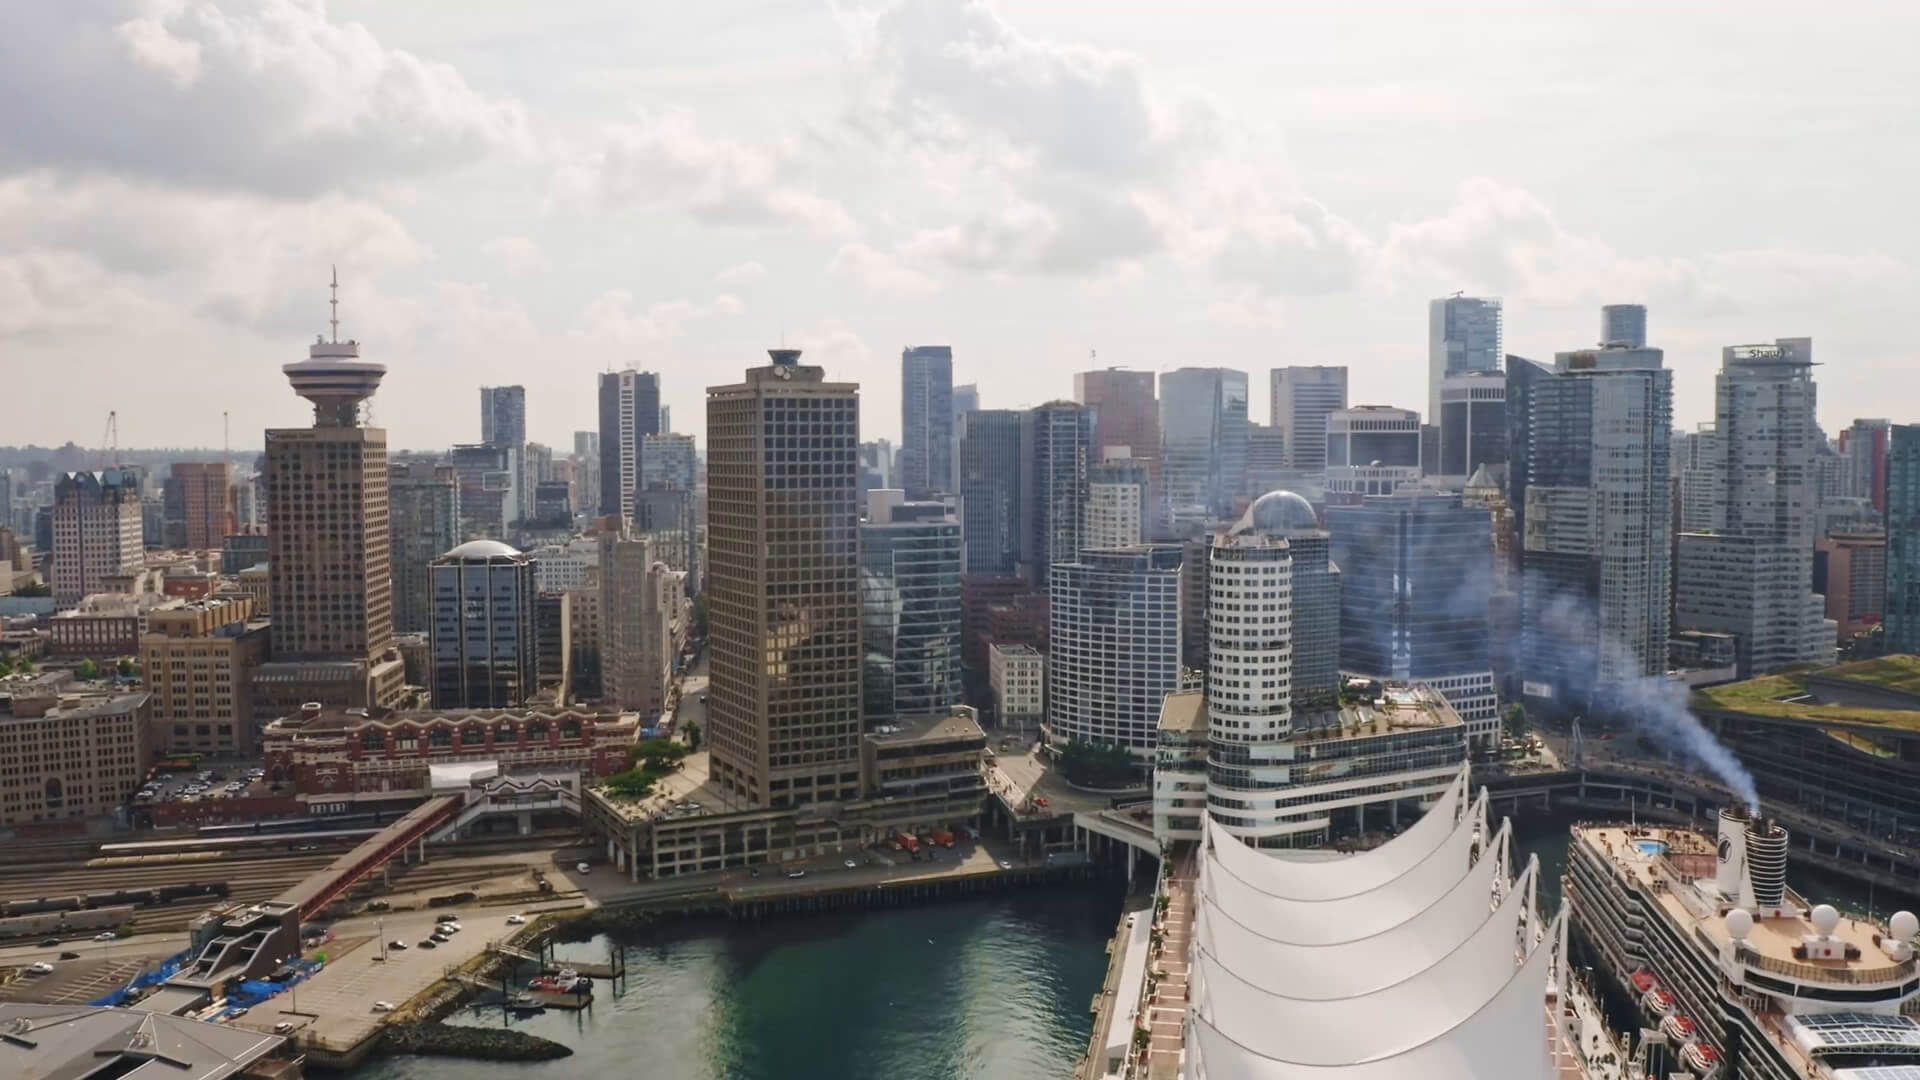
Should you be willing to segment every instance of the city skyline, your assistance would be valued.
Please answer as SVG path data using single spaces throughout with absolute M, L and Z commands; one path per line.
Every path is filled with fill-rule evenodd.
M 662 374 L 663 405 L 697 416 L 704 378 L 783 338 L 864 389 L 863 432 L 897 439 L 895 347 L 919 339 L 952 343 L 958 381 L 979 383 L 986 408 L 1033 406 L 1070 393 L 1073 372 L 1104 365 L 1237 367 L 1338 363 L 1353 369 L 1351 401 L 1417 407 L 1427 302 L 1457 291 L 1503 298 L 1507 352 L 1536 356 L 1596 337 L 1599 304 L 1643 303 L 1674 375 L 1678 426 L 1708 420 L 1719 344 L 1802 334 L 1823 342 L 1822 428 L 1876 413 L 1884 375 L 1905 363 L 1896 298 L 1910 294 L 1920 236 L 1899 207 L 1903 162 L 1855 170 L 1856 140 L 1806 121 L 1839 113 L 1899 131 L 1898 64 L 1872 61 L 1895 40 L 1879 7 L 1843 4 L 1806 27 L 1784 14 L 1750 16 L 1743 32 L 1792 38 L 1804 80 L 1789 97 L 1733 77 L 1742 51 L 1703 47 L 1725 24 L 1708 12 L 1648 11 L 1631 20 L 1557 11 L 1486 21 L 1471 42 L 1436 30 L 1457 17 L 1408 5 L 1391 20 L 1344 12 L 1292 17 L 1277 53 L 1228 50 L 1151 12 L 1121 12 L 1093 26 L 1045 3 L 1007 11 L 956 1 L 784 12 L 740 33 L 783 39 L 784 66 L 720 64 L 612 6 L 586 8 L 495 50 L 501 20 L 438 4 L 397 11 L 360 0 L 286 5 L 261 18 L 232 3 L 185 11 L 56 5 L 18 26 L 7 53 L 31 131 L 0 162 L 0 270 L 17 392 L 42 406 L 10 420 L 10 442 L 89 443 L 117 407 L 124 445 L 222 445 L 221 412 L 243 433 L 298 421 L 277 387 L 277 356 L 326 325 L 321 268 L 339 262 L 343 328 L 380 346 L 393 368 L 375 416 L 402 449 L 470 441 L 470 412 L 439 407 L 451 390 L 527 384 L 531 440 L 557 446 L 594 425 L 587 379 L 630 364 Z M 72 115 L 99 85 L 141 105 L 126 122 L 178 137 L 164 155 L 36 117 Z M 1617 184 L 1556 164 L 1600 155 L 1660 180 L 1660 199 L 1621 198 Z M 927 171 L 929 197 L 869 198 L 881 160 Z M 276 79 L 269 115 L 183 133 L 178 116 L 222 117 L 223 111 Z M 1333 73 L 1320 60 L 1328 40 L 1379 38 Z M 1370 163 L 1389 150 L 1423 160 L 1418 179 Z M 1768 185 L 1726 185 L 1726 174 L 1764 160 Z M 111 389 L 81 401 L 59 389 L 73 379 Z M 1649 107 L 1705 95 L 1712 112 Z M 1069 101 L 1085 103 L 1076 124 L 1052 123 Z M 168 362 L 130 364 L 159 339 Z M 1589 54 L 1612 58 L 1604 84 L 1590 72 Z M 300 57 L 298 68 L 249 61 L 259 55 Z M 956 60 L 961 39 L 995 46 Z

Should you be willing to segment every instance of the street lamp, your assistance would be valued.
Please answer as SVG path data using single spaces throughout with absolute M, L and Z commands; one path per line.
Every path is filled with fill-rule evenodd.
M 387 953 L 387 942 L 384 932 L 384 921 L 383 917 L 377 917 L 377 932 L 379 940 L 380 958 L 383 963 L 386 959 Z

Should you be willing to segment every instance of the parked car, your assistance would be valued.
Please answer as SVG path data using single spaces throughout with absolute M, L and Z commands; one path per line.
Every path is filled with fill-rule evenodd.
M 393 1003 L 385 1000 L 378 1000 L 372 1003 L 372 1011 L 384 1013 L 393 1011 L 395 1007 Z
M 439 939 L 429 938 L 423 940 L 418 943 L 418 947 L 422 949 L 435 949 L 439 943 Z
M 791 879 L 796 879 L 803 878 L 806 874 L 806 870 L 795 870 L 787 874 L 787 877 Z
M 296 1025 L 292 1022 L 288 1021 L 282 1021 L 274 1025 L 272 1030 L 275 1034 L 286 1035 L 294 1031 Z
M 398 940 L 393 940 L 388 943 L 389 950 L 404 950 L 409 947 L 404 941 Z
M 587 874 L 591 873 L 591 867 L 589 863 L 583 861 L 576 864 L 576 869 L 578 873 Z
M 74 951 L 64 951 L 59 954 L 59 959 L 64 960 L 73 960 L 81 958 L 81 954 Z
M 56 937 L 52 937 L 41 940 L 38 944 L 38 947 L 45 948 L 57 947 L 61 944 L 61 940 Z
M 32 975 L 43 975 L 52 973 L 55 969 L 51 963 L 40 961 L 31 965 L 25 970 Z
M 451 913 L 444 913 L 437 916 L 435 920 L 437 924 L 443 924 L 458 921 L 458 916 Z
M 508 916 L 505 920 L 506 925 L 521 925 L 527 922 L 525 915 L 516 913 Z
M 851 870 L 857 868 L 857 863 L 851 859 L 846 859 L 843 864 L 845 868 Z
M 999 865 L 1001 869 L 1006 870 L 1012 869 L 1012 865 L 1010 861 L 1006 860 L 1000 860 Z
M 111 930 L 107 930 L 94 935 L 92 940 L 98 942 L 102 942 L 115 940 L 116 934 Z

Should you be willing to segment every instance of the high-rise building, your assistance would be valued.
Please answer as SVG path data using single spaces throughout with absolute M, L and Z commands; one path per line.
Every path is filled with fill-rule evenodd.
M 1363 405 L 1334 411 L 1327 416 L 1325 439 L 1326 449 L 1325 492 L 1329 504 L 1356 505 L 1367 496 L 1391 493 L 1403 486 L 1418 482 L 1422 475 L 1422 426 L 1417 411 L 1389 406 Z
M 1177 546 L 1144 546 L 1126 549 L 1082 550 L 1074 561 L 1055 563 L 1050 578 L 1045 738 L 1057 746 L 1076 740 L 1124 747 L 1146 762 L 1153 756 L 1162 698 L 1179 687 L 1181 651 L 1180 588 L 1181 549 Z
M 226 462 L 210 463 L 174 463 L 170 469 L 170 479 L 178 481 L 183 501 L 184 545 L 192 550 L 207 550 L 219 546 L 224 538 L 234 531 L 231 465 Z
M 1089 469 L 1088 491 L 1081 545 L 1086 548 L 1130 547 L 1143 543 L 1149 538 L 1148 513 L 1150 509 L 1148 472 L 1145 463 L 1117 456 Z
M 599 517 L 601 513 L 599 502 L 601 491 L 601 464 L 598 432 L 590 431 L 575 431 L 573 457 L 576 464 L 575 507 L 582 515 L 590 519 Z
M 1885 648 L 1892 653 L 1920 653 L 1920 425 L 1891 425 L 1889 431 L 1886 477 L 1886 573 L 1888 594 L 1885 606 Z
M 1271 406 L 1270 425 L 1284 434 L 1288 453 L 1286 467 L 1302 471 L 1317 471 L 1327 465 L 1325 436 L 1327 415 L 1348 407 L 1348 368 L 1344 366 L 1290 366 L 1272 369 L 1270 373 Z
M 1838 624 L 1841 641 L 1870 630 L 1882 622 L 1886 597 L 1886 536 L 1882 531 L 1842 532 L 1820 537 L 1815 543 L 1813 592 L 1826 598 L 1826 618 Z
M 101 591 L 104 578 L 136 571 L 145 566 L 142 505 L 135 482 L 122 470 L 110 469 L 100 472 L 63 473 L 57 481 L 51 517 L 52 581 L 56 608 L 72 608 L 89 594 Z
M 1070 559 L 1083 548 L 1081 540 L 1087 497 L 1088 469 L 1092 463 L 1093 410 L 1076 403 L 1058 400 L 1027 411 L 1022 422 L 1021 493 L 1025 503 L 1023 514 L 1026 531 L 1021 552 L 1035 588 L 1045 587 L 1052 564 Z
M 636 534 L 651 541 L 655 547 L 653 557 L 671 569 L 685 574 L 684 590 L 690 595 L 699 594 L 701 573 L 693 492 L 672 487 L 661 486 L 644 490 L 637 495 L 634 527 Z
M 473 539 L 434 559 L 431 569 L 433 607 L 430 640 L 432 702 L 437 709 L 504 708 L 525 704 L 538 690 L 535 604 L 534 560 L 503 542 Z
M 1248 455 L 1244 494 L 1255 498 L 1269 491 L 1282 489 L 1293 474 L 1289 464 L 1288 433 L 1283 429 L 1269 425 L 1249 424 Z
M 909 502 L 877 507 L 860 530 L 863 643 L 862 673 L 865 717 L 868 727 L 885 720 L 945 713 L 962 702 L 961 526 L 942 502 Z
M 1645 347 L 1647 337 L 1647 308 L 1640 304 L 1611 304 L 1601 308 L 1602 320 L 1600 342 L 1601 346 L 1614 345 L 1635 348 Z
M 1820 437 L 1816 422 L 1810 339 L 1794 338 L 1768 345 L 1729 346 L 1723 350 L 1723 367 L 1716 380 L 1716 486 L 1711 531 L 1681 533 L 1675 570 L 1675 620 L 1684 629 L 1734 634 L 1741 677 L 1773 671 L 1798 663 L 1831 663 L 1838 631 L 1826 621 L 1824 599 L 1811 593 L 1818 504 L 1816 460 Z
M 953 450 L 952 349 L 947 346 L 920 346 L 903 349 L 901 363 L 902 405 L 901 484 L 910 499 L 925 500 L 936 494 L 953 490 Z
M 432 583 L 429 569 L 434 560 L 461 542 L 461 511 L 459 477 L 452 466 L 425 461 L 394 462 L 389 469 L 389 538 L 394 627 L 397 633 L 428 633 L 432 626 Z
M 695 490 L 696 482 L 695 442 L 693 436 L 667 433 L 644 436 L 639 490 L 644 491 L 660 486 L 668 486 L 691 493 Z
M 254 617 L 252 598 L 219 596 L 148 613 L 140 643 L 140 661 L 144 688 L 149 692 L 154 749 L 168 754 L 253 755 L 258 732 L 251 708 L 251 677 L 265 657 L 268 631 L 266 621 Z
M 458 480 L 461 519 L 460 532 L 463 539 L 481 539 L 506 535 L 520 518 L 518 512 L 524 475 L 520 454 L 524 448 L 502 443 L 458 444 L 450 448 L 447 459 Z
M 1438 476 L 1465 479 L 1482 466 L 1503 467 L 1507 460 L 1506 377 L 1504 371 L 1471 372 L 1445 377 L 1441 389 L 1441 411 L 1438 415 Z
M 1681 532 L 1706 532 L 1716 528 L 1715 502 L 1720 486 L 1721 465 L 1725 454 L 1713 423 L 1702 423 L 1674 451 L 1674 467 L 1678 475 L 1679 519 Z
M 1499 744 L 1500 718 L 1491 661 L 1489 600 L 1494 591 L 1492 521 L 1487 507 L 1465 505 L 1460 495 L 1421 490 L 1368 498 L 1359 506 L 1328 508 L 1326 518 L 1332 537 L 1332 558 L 1341 570 L 1340 669 L 1345 673 L 1383 680 L 1423 683 L 1440 692 L 1460 715 L 1475 748 L 1490 749 Z
M 1634 682 L 1666 671 L 1670 616 L 1672 525 L 1670 462 L 1672 380 L 1660 349 L 1615 347 L 1557 354 L 1553 367 L 1514 356 L 1508 360 L 1509 490 L 1521 552 L 1519 669 L 1524 697 L 1549 707 L 1581 710 Z
M 1018 570 L 1025 531 L 1025 500 L 1022 493 L 1022 441 L 1023 413 L 1013 410 L 978 410 L 963 417 L 959 484 L 965 567 L 967 575 L 1012 575 Z
M 650 719 L 663 712 L 676 651 L 675 624 L 681 594 L 678 577 L 657 556 L 653 541 L 633 533 L 629 523 L 623 523 L 620 532 L 603 532 L 600 537 L 599 572 L 599 619 L 602 695 L 606 703 L 623 710 L 637 711 Z
M 859 441 L 857 384 L 826 382 L 824 368 L 799 364 L 800 350 L 775 349 L 771 365 L 750 369 L 739 384 L 708 387 L 707 525 L 710 686 L 708 741 L 711 748 L 711 779 L 732 799 L 750 806 L 786 807 L 856 798 L 859 790 L 861 722 L 861 639 L 856 475 Z
M 525 386 L 480 387 L 481 409 L 481 442 L 520 445 L 527 441 Z
M 960 441 L 964 428 L 964 416 L 980 410 L 980 397 L 977 384 L 965 384 L 952 388 L 952 438 L 951 459 L 954 472 L 953 491 L 958 492 L 961 447 Z
M 1885 419 L 1857 419 L 1840 435 L 1839 450 L 1848 462 L 1846 495 L 1869 499 L 1877 511 L 1886 512 L 1886 497 L 1890 422 Z
M 1431 301 L 1429 307 L 1429 399 L 1427 415 L 1435 418 L 1441 414 L 1443 380 L 1448 376 L 1474 371 L 1498 371 L 1504 355 L 1502 303 L 1498 298 L 1481 298 L 1456 295 Z
M 1225 368 L 1183 368 L 1160 375 L 1161 486 L 1172 524 L 1201 524 L 1231 514 L 1245 486 L 1248 430 L 1248 386 L 1246 373 Z
M 1149 529 L 1157 518 L 1160 460 L 1160 420 L 1153 373 L 1108 368 L 1076 373 L 1074 377 L 1074 400 L 1094 409 L 1093 461 L 1104 461 L 1124 447 L 1128 457 L 1143 464 L 1149 473 Z
M 1221 546 L 1259 546 L 1260 541 L 1285 541 L 1289 566 L 1290 594 L 1287 612 L 1291 621 L 1290 704 L 1295 726 L 1305 729 L 1326 727 L 1335 721 L 1340 685 L 1340 641 L 1342 630 L 1342 569 L 1333 558 L 1331 537 L 1304 496 L 1280 489 L 1258 497 L 1224 539 L 1215 537 L 1205 559 L 1208 583 L 1201 609 L 1208 614 L 1207 669 L 1214 665 L 1211 632 L 1223 617 L 1231 620 L 1233 607 L 1215 608 L 1211 589 L 1217 575 L 1211 560 Z M 1219 572 L 1233 574 L 1231 566 Z
M 266 430 L 272 661 L 255 672 L 255 712 L 275 715 L 308 701 L 345 707 L 387 706 L 397 701 L 404 683 L 404 664 L 394 646 L 386 431 L 362 426 L 362 406 L 376 391 L 385 372 L 384 364 L 362 359 L 357 341 L 338 341 L 336 336 L 310 346 L 308 358 L 282 366 L 295 391 L 314 405 L 313 427 Z
M 600 514 L 632 518 L 634 493 L 641 488 L 643 443 L 645 436 L 659 433 L 659 380 L 656 374 L 629 369 L 618 372 L 609 372 L 599 375 Z

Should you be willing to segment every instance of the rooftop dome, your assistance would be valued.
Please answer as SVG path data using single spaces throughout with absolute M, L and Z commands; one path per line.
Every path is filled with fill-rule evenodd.
M 509 545 L 498 541 L 485 539 L 476 539 L 464 543 L 448 551 L 442 558 L 469 560 L 481 560 L 500 557 L 517 558 L 521 553 Z
M 1277 490 L 1261 496 L 1252 503 L 1232 532 L 1236 534 L 1250 531 L 1271 534 L 1282 534 L 1302 530 L 1311 530 L 1320 528 L 1318 517 L 1308 499 L 1291 491 Z

